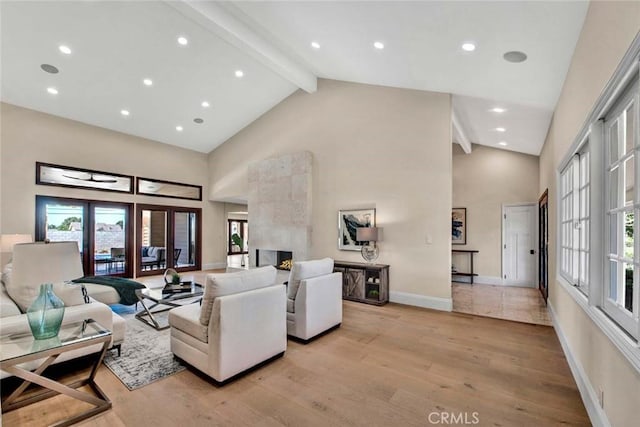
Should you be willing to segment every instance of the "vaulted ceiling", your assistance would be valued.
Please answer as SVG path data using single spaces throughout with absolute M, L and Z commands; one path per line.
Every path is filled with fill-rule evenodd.
M 470 142 L 539 155 L 588 7 L 588 2 L 394 2 L 136 2 L 86 1 L 68 2 L 4 2 L 0 3 L 2 101 L 99 126 L 207 153 L 298 89 L 314 92 L 318 77 L 389 86 L 452 93 L 458 143 Z M 502 57 L 508 51 L 522 51 L 528 56 L 525 62 L 511 63 Z M 54 75 L 41 70 L 41 64 L 51 64 L 60 71 Z M 463 43 L 474 44 L 474 51 L 464 51 Z M 71 53 L 62 53 L 60 46 L 66 46 Z M 383 49 L 374 48 L 375 41 L 384 45 Z M 498 106 L 503 113 L 491 111 Z

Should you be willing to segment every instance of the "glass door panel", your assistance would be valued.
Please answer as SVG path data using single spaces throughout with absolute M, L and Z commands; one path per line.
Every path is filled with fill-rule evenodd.
M 127 269 L 128 265 L 127 254 L 127 235 L 126 230 L 128 226 L 127 209 L 117 207 L 97 206 L 93 208 L 93 239 L 94 275 L 123 275 Z
M 174 219 L 174 234 L 173 257 L 173 263 L 174 267 L 190 267 L 195 266 L 196 254 L 195 256 L 197 230 L 196 229 L 196 214 L 193 212 L 175 212 Z
M 141 212 L 142 235 L 141 240 L 140 263 L 142 271 L 165 271 L 167 264 L 167 228 L 168 212 L 163 210 L 157 210 L 143 209 Z
M 86 205 L 81 203 L 68 203 L 51 201 L 44 204 L 45 214 L 45 234 L 44 239 L 51 241 L 76 241 L 82 255 L 84 251 L 84 240 L 85 216 Z

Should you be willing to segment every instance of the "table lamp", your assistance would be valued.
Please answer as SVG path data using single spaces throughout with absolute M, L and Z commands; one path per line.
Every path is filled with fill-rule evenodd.
M 360 242 L 367 242 L 367 245 L 362 245 L 361 250 L 361 254 L 363 258 L 367 262 L 371 263 L 377 259 L 379 254 L 379 251 L 375 243 L 378 241 L 378 228 L 374 227 L 360 227 L 356 229 L 356 240 Z

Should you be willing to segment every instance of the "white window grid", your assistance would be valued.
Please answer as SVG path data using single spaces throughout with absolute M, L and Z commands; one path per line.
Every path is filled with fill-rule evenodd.
M 606 201 L 606 220 L 605 235 L 607 259 L 605 265 L 605 282 L 602 309 L 624 329 L 636 339 L 640 338 L 639 318 L 640 314 L 640 240 L 638 219 L 640 210 L 638 182 L 640 142 L 638 135 L 639 114 L 638 109 L 638 82 L 629 89 L 628 94 L 618 102 L 619 106 L 607 115 L 604 126 L 606 155 L 608 159 L 606 173 L 605 186 L 607 194 Z M 633 221 L 633 247 L 626 247 L 626 221 Z M 626 300 L 627 284 L 626 273 L 628 269 L 632 271 L 631 306 L 629 307 Z M 629 122 L 634 123 L 634 133 L 628 136 Z

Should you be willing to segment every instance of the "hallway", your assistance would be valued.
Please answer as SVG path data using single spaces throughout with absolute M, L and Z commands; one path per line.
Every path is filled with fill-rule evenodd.
M 533 288 L 489 285 L 480 284 L 472 285 L 453 282 L 452 287 L 453 311 L 463 313 L 534 324 L 551 326 L 552 322 L 543 299 L 538 288 Z

